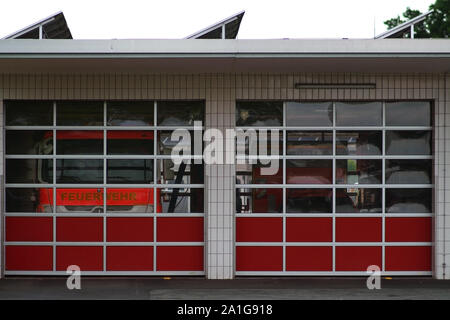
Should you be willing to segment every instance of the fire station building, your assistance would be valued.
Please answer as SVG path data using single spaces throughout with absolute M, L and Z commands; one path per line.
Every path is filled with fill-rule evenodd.
M 74 40 L 61 11 L 0 40 L 0 115 L 1 232 L 0 273 L 2 277 L 26 275 L 66 275 L 67 266 L 78 265 L 83 275 L 197 276 L 212 279 L 229 279 L 249 276 L 366 276 L 368 266 L 377 265 L 385 276 L 424 276 L 450 280 L 450 173 L 445 169 L 450 168 L 450 39 L 412 39 L 415 19 L 372 39 L 314 39 L 236 40 L 243 11 L 181 40 Z M 218 129 L 225 139 L 213 139 L 224 146 L 217 158 L 235 160 L 234 137 L 225 136 L 226 130 L 256 131 L 257 146 L 269 144 L 269 152 L 261 155 L 277 163 L 275 175 L 262 174 L 267 165 L 259 161 L 206 163 L 202 153 L 211 141 L 205 133 L 210 129 Z M 181 140 L 174 140 L 173 131 L 184 128 L 193 137 L 199 134 L 204 143 L 194 145 L 195 138 L 183 145 L 190 153 L 178 164 L 170 156 Z M 278 132 L 277 144 L 268 138 Z M 251 138 L 242 145 L 248 150 Z

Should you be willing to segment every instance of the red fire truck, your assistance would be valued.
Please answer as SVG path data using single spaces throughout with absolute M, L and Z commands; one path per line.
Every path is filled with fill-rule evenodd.
M 156 212 L 162 212 L 161 195 L 161 190 L 157 189 L 155 202 L 154 188 L 124 188 L 119 184 L 113 188 L 107 188 L 106 195 L 106 206 L 108 211 L 112 211 L 144 213 L 152 213 L 156 202 Z M 105 202 L 104 188 L 56 188 L 56 212 L 87 212 L 98 213 L 103 212 L 103 206 Z M 57 159 L 57 183 L 92 183 L 99 172 L 102 178 L 103 172 L 103 160 L 87 159 L 80 160 L 68 159 Z M 152 131 L 108 131 L 108 150 L 114 154 L 121 148 L 128 150 L 133 149 L 134 154 L 145 154 L 147 149 L 153 151 L 154 135 Z M 98 146 L 103 146 L 103 131 L 58 131 L 56 136 L 58 153 L 71 154 L 65 149 L 73 148 L 85 150 L 99 150 Z M 146 160 L 138 160 L 140 164 L 134 167 L 117 168 L 118 171 L 127 169 L 127 176 L 135 183 L 149 183 L 153 178 L 153 166 L 146 167 Z M 53 212 L 53 188 L 40 188 L 35 211 L 42 212 Z M 51 184 L 53 175 L 53 168 L 48 166 L 48 162 L 38 161 L 37 168 L 38 181 Z M 40 154 L 52 154 L 53 150 L 51 143 L 54 134 L 50 130 L 38 146 Z M 178 192 L 172 192 L 173 196 L 168 200 L 176 204 Z M 176 176 L 183 175 L 185 167 L 180 166 Z M 97 181 L 94 183 L 103 183 L 103 181 Z M 121 185 L 127 181 L 120 181 Z

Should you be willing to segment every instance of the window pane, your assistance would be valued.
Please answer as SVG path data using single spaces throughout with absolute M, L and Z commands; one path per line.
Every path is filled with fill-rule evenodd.
M 117 101 L 112 101 L 107 103 L 107 126 L 153 126 L 154 122 L 154 102 L 150 101 L 135 101 L 131 102 Z
M 103 196 L 104 195 L 103 188 L 94 188 L 86 189 L 82 188 L 72 189 L 62 189 L 58 188 L 56 191 L 56 211 L 59 213 L 71 213 L 75 212 L 88 213 L 103 213 L 103 207 L 104 203 Z
M 267 130 L 266 132 L 262 132 L 262 130 L 255 130 L 251 128 L 247 130 L 237 129 L 236 132 L 236 153 L 241 156 L 248 155 L 282 155 L 283 151 L 283 131 L 274 130 L 273 137 L 272 139 L 272 130 Z M 266 136 L 263 138 L 264 134 Z
M 204 184 L 204 168 L 203 164 L 196 164 L 192 159 L 190 164 L 184 161 L 180 164 L 176 164 L 170 159 L 157 159 L 158 167 L 158 182 L 162 184 Z
M 431 184 L 432 182 L 431 178 L 433 173 L 431 173 L 432 167 L 431 160 L 422 160 L 418 159 L 414 160 L 402 160 L 393 159 L 389 160 L 386 160 L 386 184 Z
M 386 131 L 386 155 L 431 155 L 431 131 Z
M 158 189 L 159 197 L 161 200 L 162 209 L 161 213 L 203 213 L 204 201 L 204 194 L 202 188 L 166 188 L 162 189 Z
M 247 189 L 237 188 L 236 191 L 236 213 L 282 213 L 283 207 L 283 189 L 262 188 L 252 189 Z
M 57 125 L 64 126 L 103 126 L 103 102 L 74 101 L 70 101 L 68 102 L 58 102 L 57 105 L 56 115 L 57 119 Z
M 286 204 L 288 213 L 332 213 L 332 189 L 312 189 L 286 189 Z
M 431 126 L 431 110 L 430 103 L 428 102 L 404 101 L 406 102 L 400 102 L 386 103 L 386 126 Z
M 332 155 L 333 151 L 332 149 L 333 143 L 333 133 L 326 131 L 311 131 L 313 132 L 305 131 L 287 131 L 287 155 Z
M 190 132 L 186 136 L 180 137 L 176 134 L 172 140 L 173 130 L 166 130 L 157 132 L 158 138 L 158 155 L 171 155 L 174 147 L 177 146 L 185 151 L 184 155 L 194 155 L 195 150 L 194 145 L 196 139 L 193 131 L 188 131 Z M 203 150 L 203 137 L 201 133 L 200 133 L 201 141 L 200 140 L 201 147 L 199 148 L 201 153 Z M 200 130 L 196 132 L 200 132 Z
M 6 183 L 53 183 L 53 160 L 49 159 L 6 159 Z
M 368 102 L 364 103 L 360 102 L 336 102 L 336 126 L 382 126 L 382 102 Z
M 242 101 L 238 101 L 236 104 L 236 126 L 283 126 L 283 111 L 282 102 L 278 102 Z
M 6 202 L 5 206 L 6 208 L 6 212 L 44 212 L 49 213 L 53 212 L 53 188 L 6 188 L 5 190 Z
M 288 184 L 332 184 L 332 160 L 307 160 L 299 159 L 297 160 L 286 160 L 286 178 Z
M 107 183 L 112 183 L 125 184 L 129 183 L 142 184 L 146 184 L 153 183 L 153 160 L 141 159 L 130 159 L 124 160 L 112 159 L 108 159 L 107 162 Z
M 13 154 L 17 155 L 22 154 L 49 155 L 53 154 L 53 131 L 48 131 L 42 130 L 38 131 L 30 130 L 6 130 L 6 154 L 13 155 Z
M 336 159 L 336 184 L 382 184 L 382 164 L 381 160 L 374 160 L 352 159 Z
M 84 155 L 93 155 L 91 154 L 99 155 L 103 154 L 103 131 L 57 131 L 56 136 L 57 141 L 56 152 L 59 155 L 73 154 Z
M 286 102 L 286 118 L 287 126 L 332 126 L 333 122 L 333 106 L 331 102 L 306 102 L 302 103 L 296 102 Z
M 204 102 L 200 101 L 162 101 L 157 103 L 158 123 L 159 126 L 193 126 L 195 121 L 200 121 L 204 122 L 204 113 L 205 111 Z
M 361 131 L 357 132 L 336 132 L 336 155 L 381 155 L 382 145 L 382 135 L 381 131 Z
M 103 183 L 103 160 L 91 159 L 56 159 L 56 183 Z
M 236 184 L 283 184 L 283 175 L 282 160 L 275 159 L 271 159 L 272 163 L 272 169 L 269 169 L 270 165 L 268 164 L 264 164 L 259 163 L 255 164 L 236 164 Z M 263 167 L 268 168 L 262 171 Z
M 336 188 L 336 213 L 382 213 L 382 206 L 381 202 L 382 197 L 382 193 L 381 189 L 357 188 Z
M 395 188 L 386 189 L 386 213 L 431 213 L 431 209 L 432 189 L 425 189 L 407 188 L 403 189 Z
M 53 126 L 53 103 L 45 101 L 5 101 L 6 115 L 6 119 L 5 124 L 8 126 Z
M 108 188 L 107 191 L 106 208 L 108 212 L 138 213 L 154 213 L 154 188 L 123 188 L 119 189 L 115 188 Z M 160 206 L 158 206 L 158 210 L 160 210 Z
M 127 131 L 120 130 L 116 131 L 107 131 L 107 155 L 152 155 L 154 151 L 154 131 Z

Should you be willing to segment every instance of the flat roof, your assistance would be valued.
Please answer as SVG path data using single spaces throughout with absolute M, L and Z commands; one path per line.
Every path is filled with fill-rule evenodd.
M 124 39 L 115 40 L 0 40 L 0 72 L 160 72 L 317 72 L 450 72 L 450 39 L 315 39 L 263 40 L 197 39 L 163 40 Z

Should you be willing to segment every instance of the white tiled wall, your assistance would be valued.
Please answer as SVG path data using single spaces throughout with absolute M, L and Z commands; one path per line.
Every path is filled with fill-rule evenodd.
M 435 167 L 434 174 L 436 186 L 435 190 L 434 249 L 433 271 L 436 278 L 450 278 L 450 76 L 434 74 L 357 74 L 353 73 L 325 74 L 249 74 L 141 75 L 126 74 L 60 75 L 41 74 L 35 75 L 0 75 L 0 102 L 5 99 L 204 99 L 206 103 L 206 128 L 217 128 L 223 131 L 234 126 L 235 99 L 327 100 L 426 99 L 435 100 L 435 122 L 434 141 Z M 207 277 L 213 279 L 228 279 L 233 277 L 234 269 L 234 179 L 234 166 L 230 164 L 210 164 L 205 166 L 205 189 L 206 230 L 205 265 Z M 294 84 L 299 82 L 304 83 L 376 83 L 376 89 L 294 89 Z M 3 170 L 3 143 L 0 143 L 0 174 Z M 3 113 L 0 109 L 1 125 L 3 125 Z

